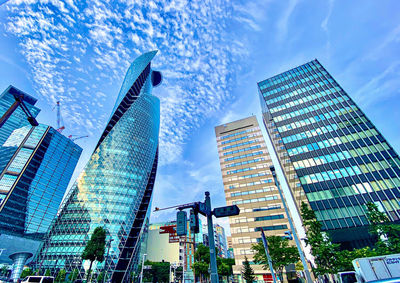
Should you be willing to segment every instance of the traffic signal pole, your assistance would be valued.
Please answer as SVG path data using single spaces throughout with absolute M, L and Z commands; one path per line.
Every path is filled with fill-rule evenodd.
M 179 210 L 177 214 L 177 221 L 176 236 L 187 236 L 187 213 L 182 210 L 188 209 L 192 209 L 190 216 L 190 229 L 195 235 L 198 231 L 198 214 L 201 214 L 207 218 L 208 232 L 209 239 L 210 259 L 211 279 L 211 283 L 219 283 L 219 278 L 217 268 L 217 264 L 215 247 L 214 230 L 212 217 L 214 216 L 217 218 L 239 215 L 240 211 L 239 207 L 236 205 L 227 206 L 211 209 L 211 201 L 209 192 L 205 192 L 205 201 L 172 206 L 165 208 L 156 208 L 154 212 L 169 209 L 175 208 Z
M 209 213 L 207 213 L 207 222 L 208 228 L 209 242 L 210 256 L 211 278 L 211 283 L 218 283 L 219 281 L 218 273 L 217 268 L 216 254 L 215 247 L 214 232 L 212 216 L 211 209 L 211 205 L 210 194 L 207 190 L 207 192 L 205 192 L 205 202 L 206 208 Z
M 274 166 L 270 166 L 270 169 L 274 179 L 275 185 L 276 185 L 282 201 L 284 208 L 285 212 L 287 216 L 290 227 L 292 233 L 303 265 L 306 277 L 306 279 L 307 283 L 311 283 L 313 282 L 311 278 L 310 272 L 306 261 L 305 258 L 298 236 L 288 209 L 286 205 L 286 202 L 282 193 L 279 182 L 277 179 L 276 172 Z

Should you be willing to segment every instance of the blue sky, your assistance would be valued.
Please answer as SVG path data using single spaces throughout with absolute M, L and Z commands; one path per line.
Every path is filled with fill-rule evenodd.
M 87 135 L 91 137 L 77 141 L 85 149 L 77 170 L 82 169 L 94 148 L 112 109 L 127 67 L 141 53 L 156 49 L 161 50 L 153 62 L 153 68 L 161 71 L 164 76 L 163 84 L 153 92 L 161 99 L 160 163 L 152 206 L 161 207 L 203 199 L 204 190 L 210 190 L 214 206 L 224 205 L 225 201 L 213 126 L 260 113 L 256 82 L 316 58 L 320 61 L 358 104 L 398 152 L 400 148 L 400 32 L 399 1 L 374 1 L 370 0 L 350 1 L 302 1 L 298 0 L 230 1 L 226 0 L 206 1 L 111 1 L 92 0 L 87 2 L 72 0 L 12 0 L 0 5 L 0 91 L 12 84 L 39 99 L 38 105 L 42 110 L 38 121 L 56 126 L 55 102 L 60 99 L 66 129 L 64 134 Z M 153 214 L 152 221 L 172 220 L 175 211 Z

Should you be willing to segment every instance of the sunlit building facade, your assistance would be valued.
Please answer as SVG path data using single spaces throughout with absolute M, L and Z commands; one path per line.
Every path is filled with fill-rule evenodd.
M 158 51 L 153 51 L 140 56 L 129 67 L 110 118 L 90 159 L 66 198 L 57 218 L 49 231 L 46 243 L 41 249 L 37 261 L 44 269 L 50 269 L 53 274 L 64 268 L 68 273 L 78 270 L 78 279 L 83 279 L 89 265 L 89 261 L 82 261 L 81 255 L 91 235 L 96 227 L 104 227 L 107 234 L 107 253 L 103 262 L 96 262 L 93 266 L 93 279 L 103 273 L 107 282 L 131 282 L 137 274 L 136 270 L 141 253 L 145 251 L 145 247 L 152 193 L 156 174 L 158 155 L 158 142 L 160 119 L 160 106 L 159 99 L 152 95 L 152 88 L 161 82 L 161 73 L 151 70 L 151 61 Z
M 240 215 L 229 217 L 232 244 L 235 263 L 233 270 L 235 276 L 240 276 L 246 256 L 250 262 L 253 269 L 259 280 L 272 281 L 271 274 L 260 265 L 255 264 L 253 260 L 254 252 L 251 247 L 261 240 L 261 227 L 267 236 L 273 235 L 284 236 L 289 227 L 288 220 L 286 216 L 278 190 L 274 183 L 270 168 L 272 162 L 256 117 L 252 116 L 243 119 L 215 127 L 218 150 L 224 188 L 227 205 L 237 205 L 240 209 Z
M 343 248 L 370 246 L 373 240 L 368 232 L 368 220 L 366 214 L 366 203 L 373 202 L 393 221 L 399 221 L 400 213 L 400 171 L 399 167 L 400 163 L 398 155 L 359 107 L 327 71 L 316 59 L 303 65 L 258 83 L 260 98 L 263 111 L 264 122 L 298 208 L 302 201 L 308 202 L 326 231 L 330 233 L 334 242 L 341 243 Z
M 62 135 L 52 128 L 42 124 L 35 127 L 27 126 L 14 130 L 0 148 L 0 163 L 4 169 L 0 171 L 0 263 L 11 263 L 11 259 L 15 258 L 23 265 L 25 260 L 33 256 L 39 247 L 52 221 L 57 214 L 58 209 L 81 153 L 82 149 L 70 139 Z M 18 279 L 19 273 L 13 271 L 13 276 Z M 14 271 L 17 271 L 14 263 Z

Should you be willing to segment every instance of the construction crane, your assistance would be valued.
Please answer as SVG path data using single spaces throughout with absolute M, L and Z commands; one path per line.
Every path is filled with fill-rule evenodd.
M 69 135 L 68 138 L 69 138 L 73 141 L 75 141 L 83 138 L 90 137 L 87 135 L 83 136 L 75 135 Z
M 57 101 L 56 105 L 57 109 L 57 130 L 59 133 L 63 133 L 62 132 L 65 128 L 62 118 L 60 108 L 60 101 Z

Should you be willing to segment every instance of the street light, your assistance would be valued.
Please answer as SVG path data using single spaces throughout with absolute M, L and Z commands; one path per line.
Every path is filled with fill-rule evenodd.
M 279 182 L 277 179 L 276 172 L 274 166 L 270 166 L 270 169 L 274 179 L 275 185 L 276 185 L 285 210 L 292 233 L 303 265 L 306 277 L 307 282 L 311 283 L 312 281 L 309 269 L 306 261 L 304 255 L 301 245 L 299 240 L 293 223 L 287 207 L 286 204 L 285 200 L 282 193 Z
M 9 118 L 18 107 L 19 105 L 27 117 L 28 122 L 34 127 L 39 125 L 35 118 L 32 115 L 27 107 L 24 103 L 25 94 L 21 91 L 12 86 L 10 86 L 8 90 L 9 93 L 13 95 L 15 101 L 0 119 L 0 128 L 6 123 Z
M 145 258 L 147 255 L 148 254 L 143 254 L 143 257 L 141 270 L 140 283 L 142 283 L 143 279 L 143 274 L 144 266 Z
M 110 248 L 111 246 L 111 242 L 115 240 L 110 237 L 109 241 L 108 242 L 108 246 L 107 255 L 105 259 L 104 270 L 104 278 L 103 283 L 107 282 L 106 281 L 106 279 L 108 272 L 106 274 L 105 268 L 106 270 L 106 262 L 109 255 Z

